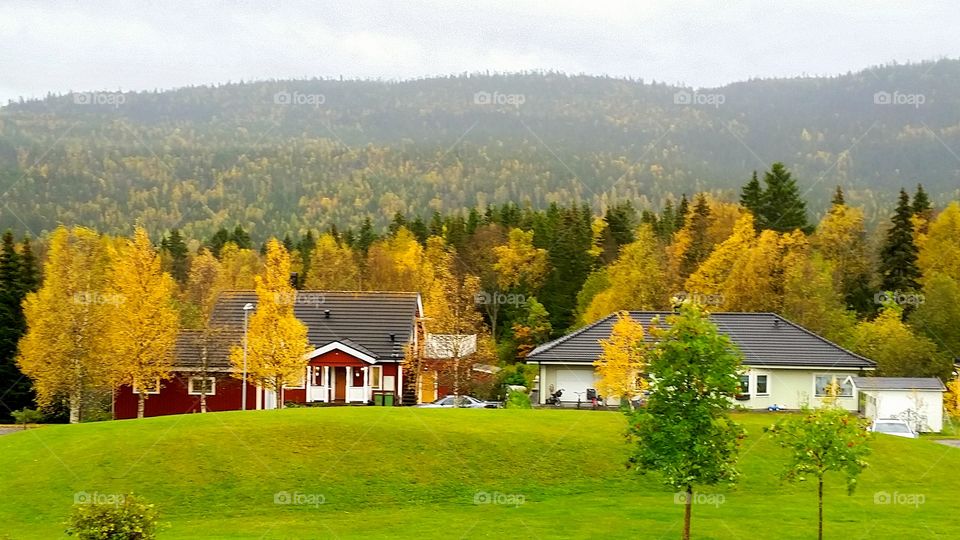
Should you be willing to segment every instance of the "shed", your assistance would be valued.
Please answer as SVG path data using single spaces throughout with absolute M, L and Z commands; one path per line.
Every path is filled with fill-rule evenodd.
M 860 410 L 869 419 L 888 418 L 900 418 L 906 420 L 919 432 L 938 432 L 942 431 L 943 411 L 943 394 L 946 389 L 941 380 L 937 378 L 873 377 L 852 377 L 853 384 L 860 393 Z

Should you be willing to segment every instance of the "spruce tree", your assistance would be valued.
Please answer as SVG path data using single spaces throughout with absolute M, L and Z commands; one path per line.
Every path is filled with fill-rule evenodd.
M 783 163 L 778 162 L 773 164 L 770 171 L 764 174 L 766 187 L 763 192 L 758 218 L 761 229 L 768 229 L 783 233 L 799 229 L 807 233 L 813 232 L 807 220 L 806 211 L 806 203 L 801 197 L 795 181 Z
M 845 201 L 844 194 L 842 190 L 841 186 L 837 185 L 834 195 L 831 202 L 832 206 L 838 206 L 845 205 Z
M 221 227 L 211 238 L 208 244 L 211 252 L 215 257 L 219 258 L 221 249 L 226 243 L 230 241 L 230 232 L 225 228 Z
M 230 236 L 229 240 L 237 244 L 238 247 L 242 249 L 250 249 L 253 245 L 250 235 L 238 224 Z
M 754 171 L 750 180 L 741 190 L 740 201 L 740 205 L 751 212 L 755 218 L 755 223 L 758 228 L 762 228 L 760 224 L 761 212 L 761 208 L 763 200 L 763 190 L 758 179 L 757 172 Z
M 689 227 L 691 235 L 691 244 L 684 253 L 681 262 L 680 270 L 681 276 L 685 279 L 693 273 L 710 254 L 713 248 L 709 244 L 707 234 L 710 223 L 711 212 L 705 195 L 702 193 L 697 196 Z
M 171 273 L 178 283 L 182 284 L 186 282 L 188 275 L 188 249 L 181 234 L 178 229 L 172 229 L 169 236 L 162 241 L 161 247 L 167 251 L 171 257 L 172 261 Z
M 354 247 L 360 251 L 363 255 L 365 257 L 370 247 L 377 238 L 377 235 L 374 233 L 370 217 L 369 216 L 364 218 L 363 223 L 359 231 Z
M 17 252 L 12 232 L 8 230 L 3 236 L 0 248 L 0 423 L 11 422 L 10 412 L 33 405 L 33 396 L 30 380 L 23 376 L 16 363 L 18 342 L 27 329 L 22 308 L 22 302 L 27 293 L 36 289 L 37 283 L 35 261 L 31 251 L 27 250 L 25 254 Z M 25 239 L 24 246 L 30 246 Z
M 674 227 L 674 231 L 677 231 L 683 228 L 685 224 L 686 216 L 689 211 L 689 203 L 687 198 L 685 194 L 682 194 L 681 200 L 677 208 L 676 217 L 676 223 Z
M 924 190 L 921 184 L 918 184 L 916 192 L 914 196 L 912 207 L 913 214 L 921 219 L 917 232 L 921 234 L 926 234 L 928 229 L 929 224 L 932 219 L 933 215 L 932 205 L 928 196 Z
M 921 276 L 917 263 L 918 250 L 914 242 L 914 231 L 912 219 L 913 213 L 909 196 L 905 190 L 901 188 L 897 206 L 880 255 L 881 285 L 884 291 L 900 292 L 917 291 L 920 287 L 918 281 Z

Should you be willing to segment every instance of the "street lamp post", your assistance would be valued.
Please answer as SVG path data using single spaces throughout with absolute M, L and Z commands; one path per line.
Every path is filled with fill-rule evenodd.
M 247 408 L 247 365 L 248 343 L 248 313 L 255 308 L 252 303 L 248 303 L 243 306 L 244 316 L 243 352 L 242 393 L 242 403 L 241 407 L 244 412 Z

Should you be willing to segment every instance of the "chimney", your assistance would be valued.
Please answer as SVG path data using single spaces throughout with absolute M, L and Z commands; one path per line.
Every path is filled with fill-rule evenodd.
M 298 289 L 299 280 L 298 277 L 298 272 L 291 272 L 289 278 L 290 284 L 294 289 Z
M 329 309 L 325 309 L 327 310 L 324 310 L 324 318 L 326 319 L 330 319 L 331 315 L 331 311 Z

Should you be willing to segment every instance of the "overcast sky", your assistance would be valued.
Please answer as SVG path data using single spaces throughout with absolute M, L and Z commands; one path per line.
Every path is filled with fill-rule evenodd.
M 266 78 L 334 77 L 399 79 L 477 71 L 509 71 L 544 69 L 635 77 L 699 86 L 715 86 L 752 77 L 836 74 L 884 63 L 960 57 L 960 10 L 955 0 L 934 1 L 780 0 L 651 2 L 642 0 L 449 1 L 367 1 L 217 0 L 202 2 L 163 0 L 150 2 L 0 1 L 0 99 L 41 96 L 49 92 L 93 90 L 137 90 Z

